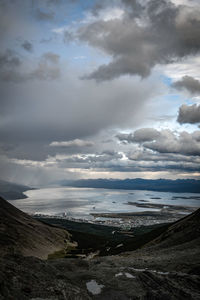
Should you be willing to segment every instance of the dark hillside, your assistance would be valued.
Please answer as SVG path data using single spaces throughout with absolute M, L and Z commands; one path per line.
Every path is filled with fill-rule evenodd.
M 48 254 L 68 247 L 70 235 L 66 230 L 46 225 L 32 218 L 26 214 L 19 210 L 9 203 L 2 198 L 0 198 L 0 255 L 9 254 L 20 253 L 26 256 L 35 256 L 41 258 L 47 258 Z
M 181 219 L 169 226 L 167 230 L 158 237 L 151 242 L 151 245 L 155 245 L 155 246 L 164 248 L 165 247 L 169 247 L 173 246 L 180 245 L 187 243 L 187 246 L 194 241 L 200 245 L 200 209 L 197 210 L 191 214 Z
M 27 186 L 18 184 L 5 181 L 1 180 L 0 181 L 0 197 L 5 198 L 3 199 L 9 200 L 22 199 L 27 198 L 25 194 L 22 192 L 24 192 L 33 188 Z

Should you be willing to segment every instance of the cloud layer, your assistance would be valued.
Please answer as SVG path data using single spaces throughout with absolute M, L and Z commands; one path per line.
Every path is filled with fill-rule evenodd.
M 188 123 L 193 124 L 200 123 L 200 105 L 195 104 L 190 106 L 184 105 L 183 105 L 179 108 L 179 112 L 177 120 L 180 124 Z
M 1 67 L 0 74 L 0 81 L 9 82 L 20 83 L 28 81 L 37 80 L 54 80 L 60 78 L 60 69 L 58 64 L 59 60 L 59 55 L 49 52 L 43 54 L 37 62 L 37 64 L 32 70 L 28 71 L 26 69 L 23 65 L 21 60 L 18 54 L 9 49 L 7 49 L 4 53 L 0 53 L 0 63 Z M 29 47 L 29 53 L 32 48 Z M 27 44 L 25 44 L 25 45 L 27 49 Z M 23 46 L 24 49 L 24 43 Z
M 200 94 L 200 81 L 190 76 L 184 76 L 181 80 L 174 82 L 173 86 L 176 88 L 180 90 L 184 89 L 188 91 L 192 94 Z
M 111 59 L 110 63 L 101 65 L 98 69 L 83 78 L 94 79 L 98 81 L 109 80 L 126 74 L 133 75 L 137 75 L 144 77 L 149 75 L 153 67 L 159 64 L 167 64 L 181 59 L 186 56 L 200 52 L 200 43 L 199 39 L 200 31 L 200 10 L 199 6 L 193 8 L 182 5 L 176 6 L 171 2 L 163 0 L 152 0 L 145 3 L 141 1 L 122 1 L 124 5 L 124 12 L 122 18 L 107 20 L 98 20 L 87 25 L 81 27 L 77 33 L 77 37 L 81 40 L 86 42 L 90 45 L 99 49 L 110 55 Z
M 50 146 L 57 147 L 90 147 L 94 145 L 94 143 L 90 141 L 83 140 L 77 139 L 69 141 L 61 141 L 59 142 L 55 141 L 51 143 L 50 142 Z
M 170 130 L 163 130 L 159 131 L 151 128 L 143 128 L 130 135 L 117 135 L 117 138 L 123 142 L 134 143 L 138 143 L 143 142 L 143 147 L 160 153 L 178 153 L 176 154 L 199 156 L 200 154 L 200 131 L 196 131 L 192 133 L 189 133 L 184 131 L 179 133 L 175 133 Z M 148 135 L 150 131 L 151 135 Z
M 1 178 L 28 184 L 46 184 L 58 179 L 95 178 L 101 177 L 112 178 L 140 177 L 149 178 L 197 178 L 200 174 L 199 166 L 200 160 L 200 136 L 199 132 L 200 114 L 199 96 L 200 90 L 198 67 L 200 63 L 199 55 L 200 45 L 200 8 L 199 1 L 177 0 L 170 1 L 164 0 L 114 0 L 110 1 L 104 0 L 87 1 L 39 0 L 0 0 L 0 89 L 1 93 L 0 104 L 0 156 Z

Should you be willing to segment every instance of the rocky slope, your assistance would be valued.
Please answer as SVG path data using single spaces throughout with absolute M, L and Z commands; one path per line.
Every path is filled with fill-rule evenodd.
M 66 249 L 70 246 L 72 246 L 70 242 L 70 235 L 66 230 L 44 224 L 32 218 L 26 214 L 16 208 L 0 197 L 0 255 L 2 256 L 5 254 L 20 254 L 24 256 L 33 256 L 44 259 L 48 257 L 48 255 L 56 251 L 60 251 Z
M 192 244 L 200 245 L 200 209 L 197 210 L 191 214 L 174 223 L 163 233 L 157 238 L 150 243 L 156 247 L 154 248 L 167 248 L 180 245 L 185 248 L 186 247 L 191 247 L 192 249 Z
M 168 227 L 164 233 L 140 249 L 111 256 L 81 259 L 57 259 L 44 261 L 34 257 L 24 257 L 20 255 L 7 254 L 6 256 L 0 258 L 0 299 L 5 300 L 9 299 L 24 300 L 29 299 L 36 300 L 82 300 L 87 299 L 108 300 L 132 300 L 136 299 L 141 300 L 177 300 L 200 299 L 200 240 L 199 236 L 200 222 L 199 214 L 200 210 L 180 220 Z M 7 218 L 3 218 L 3 211 L 1 208 L 1 227 Z M 6 242 L 7 236 L 1 230 L 1 236 Z M 12 208 L 12 214 L 20 213 Z M 26 215 L 22 214 L 25 219 Z

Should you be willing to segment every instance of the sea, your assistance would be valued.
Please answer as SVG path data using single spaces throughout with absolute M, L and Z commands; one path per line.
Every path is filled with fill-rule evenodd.
M 197 208 L 200 207 L 200 194 L 188 193 L 182 193 L 160 192 L 141 190 L 121 190 L 89 188 L 57 187 L 48 187 L 44 188 L 29 190 L 23 193 L 28 197 L 25 199 L 21 199 L 9 201 L 18 208 L 27 213 L 34 215 L 58 216 L 79 219 L 91 220 L 94 217 L 90 214 L 99 213 L 124 213 L 148 211 L 159 211 L 160 209 L 156 205 L 152 208 L 138 207 L 135 205 L 129 205 L 130 202 L 139 203 L 161 204 L 168 205 Z

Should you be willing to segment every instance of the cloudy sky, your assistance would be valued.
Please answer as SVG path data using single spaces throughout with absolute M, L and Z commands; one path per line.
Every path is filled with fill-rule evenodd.
M 0 0 L 0 88 L 1 92 L 0 127 L 0 155 L 1 179 L 32 185 L 45 185 L 61 179 L 100 178 L 194 178 L 199 179 L 200 171 L 200 6 L 199 0 L 97 0 Z

